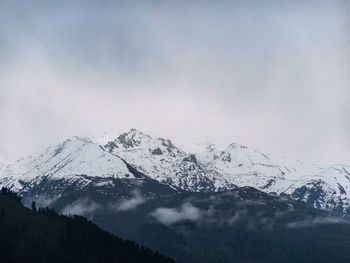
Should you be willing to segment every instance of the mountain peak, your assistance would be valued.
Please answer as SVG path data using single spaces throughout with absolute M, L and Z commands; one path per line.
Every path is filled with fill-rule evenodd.
M 82 142 L 89 143 L 93 143 L 93 142 L 90 138 L 86 137 L 78 136 L 75 136 L 71 137 L 65 140 L 64 142 L 80 141 Z
M 84 137 L 77 136 L 73 136 L 65 140 L 54 147 L 55 148 L 55 152 L 57 153 L 61 152 L 64 149 L 79 147 L 83 146 L 83 145 L 91 143 L 94 144 L 94 143 L 91 139 Z M 45 151 L 51 151 L 52 147 L 50 147 Z
M 231 143 L 228 147 L 228 148 L 237 149 L 248 149 L 248 147 L 237 143 Z
M 135 128 L 131 128 L 129 131 L 129 133 L 135 133 L 144 134 L 142 132 Z
M 122 144 L 126 149 L 130 148 L 134 148 L 139 146 L 144 143 L 147 142 L 151 141 L 152 139 L 150 136 L 143 133 L 134 128 L 133 128 L 127 132 L 120 134 L 116 140 L 113 141 L 115 141 L 117 140 L 122 143 Z
M 127 134 L 133 136 L 147 137 L 151 137 L 150 136 L 146 134 L 135 128 L 131 128 L 130 130 L 125 132 L 121 133 L 121 135 L 123 134 Z
M 118 157 L 104 150 L 103 147 L 87 138 L 75 136 L 70 138 L 55 146 L 47 148 L 46 150 L 38 154 L 27 157 L 20 160 L 14 164 L 9 165 L 4 172 L 3 177 L 3 182 L 6 182 L 14 187 L 14 189 L 21 189 L 21 181 L 39 182 L 44 178 L 50 178 L 54 180 L 64 180 L 79 181 L 83 184 L 91 182 L 84 177 L 107 178 L 134 178 L 134 176 L 129 170 L 126 163 Z

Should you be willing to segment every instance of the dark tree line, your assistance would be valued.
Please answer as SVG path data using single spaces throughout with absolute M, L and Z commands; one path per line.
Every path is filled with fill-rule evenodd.
M 122 239 L 102 230 L 96 225 L 87 219 L 81 216 L 66 216 L 61 214 L 50 208 L 37 208 L 34 202 L 32 204 L 32 211 L 22 206 L 21 199 L 17 194 L 5 188 L 2 188 L 0 198 L 0 262 L 88 262 L 109 262 L 132 263 L 175 263 L 172 259 L 165 257 L 154 251 L 145 247 L 139 245 L 132 241 Z M 5 216 L 1 216 L 2 212 Z
M 21 204 L 22 200 L 22 199 L 16 192 L 12 191 L 11 190 L 4 187 L 2 187 L 1 191 L 1 195 L 4 196 L 5 196 L 17 202 L 17 203 Z

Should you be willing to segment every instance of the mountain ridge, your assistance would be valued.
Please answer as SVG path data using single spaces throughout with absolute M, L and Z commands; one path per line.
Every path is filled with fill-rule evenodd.
M 50 147 L 39 154 L 27 157 L 0 169 L 1 176 L 0 181 L 1 185 L 20 191 L 34 183 L 34 184 L 47 177 L 69 181 L 79 181 L 83 186 L 90 181 L 82 176 L 97 177 L 135 178 L 129 171 L 128 165 L 150 178 L 167 185 L 187 191 L 198 192 L 214 192 L 227 190 L 237 187 L 249 186 L 268 193 L 286 194 L 297 200 L 303 201 L 317 208 L 326 210 L 346 216 L 350 211 L 350 167 L 341 165 L 329 166 L 316 165 L 274 156 L 260 152 L 239 144 L 233 143 L 222 149 L 212 144 L 197 145 L 192 152 L 186 151 L 173 144 L 171 140 L 158 137 L 154 138 L 135 129 L 117 135 L 112 141 L 113 135 L 105 134 L 103 138 L 73 137 L 54 147 Z

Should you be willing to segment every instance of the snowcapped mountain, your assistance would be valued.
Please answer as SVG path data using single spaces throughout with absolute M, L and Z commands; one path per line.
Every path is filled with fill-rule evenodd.
M 114 140 L 107 143 L 104 148 L 110 152 L 120 157 L 133 166 L 133 167 L 152 178 L 164 183 L 175 186 L 188 191 L 217 191 L 231 188 L 233 186 L 221 177 L 216 171 L 208 171 L 198 162 L 197 157 L 193 154 L 188 154 L 174 145 L 169 139 L 157 138 L 153 138 L 135 129 L 131 129 L 129 132 L 123 133 Z
M 339 214 L 350 215 L 350 166 L 322 166 L 294 161 L 265 154 L 238 144 L 232 144 L 223 149 L 218 148 L 212 144 L 196 144 L 184 150 L 174 145 L 170 140 L 162 138 L 154 138 L 135 129 L 117 134 L 106 134 L 101 138 L 92 139 L 77 137 L 72 138 L 54 147 L 50 147 L 41 153 L 21 159 L 0 169 L 0 186 L 7 186 L 14 190 L 23 192 L 28 191 L 39 185 L 45 185 L 44 189 L 52 189 L 57 196 L 65 188 L 72 186 L 80 188 L 87 187 L 92 184 L 105 185 L 111 184 L 111 180 L 122 180 L 126 184 L 147 180 L 155 180 L 162 184 L 192 192 L 215 192 L 240 187 L 249 186 L 268 193 L 285 194 L 295 199 L 308 203 L 316 208 L 328 210 Z M 42 184 L 50 180 L 51 184 Z
M 100 146 L 85 138 L 73 137 L 54 147 L 50 147 L 40 154 L 21 159 L 5 168 L 1 173 L 0 184 L 17 191 L 21 191 L 27 188 L 30 188 L 32 184 L 37 184 L 44 180 L 64 180 L 67 184 L 78 181 L 81 187 L 88 184 L 91 180 L 89 178 L 99 177 L 100 178 L 135 178 L 135 175 L 130 172 L 125 162 L 118 157 L 106 151 Z
M 119 156 L 145 174 L 163 183 L 175 186 L 188 191 L 217 191 L 229 189 L 235 186 L 248 186 L 256 188 L 264 192 L 289 195 L 295 199 L 306 202 L 317 208 L 328 210 L 336 213 L 345 214 L 350 212 L 350 167 L 344 166 L 320 166 L 268 155 L 235 143 L 229 145 L 223 150 L 212 144 L 195 144 L 187 148 L 186 152 L 172 144 L 170 140 L 159 138 L 153 138 L 133 129 L 128 132 L 122 134 L 105 145 L 105 149 Z
M 306 202 L 317 208 L 328 210 L 338 213 L 344 214 L 349 213 L 350 199 L 350 166 L 322 166 L 294 161 L 268 155 L 238 144 L 231 144 L 217 157 L 208 163 L 206 157 L 203 161 L 205 168 L 209 171 L 214 171 L 221 175 L 227 181 L 238 186 L 250 186 L 269 193 L 287 194 L 298 200 Z M 197 154 L 198 158 L 206 154 Z M 212 150 L 208 150 L 209 155 Z
M 196 158 L 204 165 L 208 165 L 219 157 L 220 157 L 223 151 L 223 149 L 218 148 L 218 147 L 211 143 L 195 143 L 195 144 L 182 147 L 186 150 L 186 152 L 195 154 Z

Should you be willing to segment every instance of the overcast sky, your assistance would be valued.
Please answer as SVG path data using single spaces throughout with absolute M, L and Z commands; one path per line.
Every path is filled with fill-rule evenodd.
M 177 144 L 209 141 L 223 146 L 235 142 L 272 154 L 318 163 L 350 163 L 350 5 L 348 1 L 184 1 L 30 1 L 0 0 L 0 147 L 16 154 L 23 155 L 38 151 L 73 135 L 97 134 L 134 127 L 148 134 L 170 138 Z

